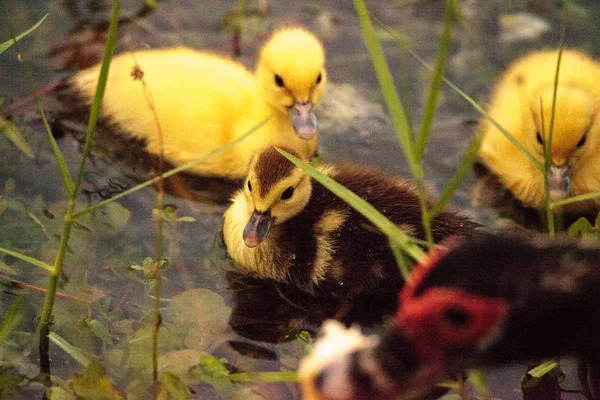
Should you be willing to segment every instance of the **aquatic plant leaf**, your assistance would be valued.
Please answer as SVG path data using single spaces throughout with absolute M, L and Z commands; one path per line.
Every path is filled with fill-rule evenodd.
M 479 369 L 473 369 L 471 370 L 467 370 L 467 379 L 473 386 L 477 392 L 479 394 L 485 397 L 485 398 L 489 398 L 489 391 L 487 381 L 487 375 L 488 377 L 487 371 Z
M 104 209 L 106 216 L 108 219 L 107 224 L 111 226 L 115 232 L 119 232 L 125 227 L 129 220 L 131 216 L 131 212 L 125 207 L 118 203 L 109 203 Z
M 36 259 L 17 252 L 12 251 L 4 248 L 0 248 L 0 252 L 2 252 L 12 256 L 28 263 L 46 270 L 52 272 L 53 270 L 52 266 L 49 265 L 41 261 Z
M 160 378 L 161 388 L 158 398 L 160 400 L 169 400 L 173 399 L 182 400 L 191 399 L 191 394 L 189 390 L 186 385 L 182 383 L 178 376 L 168 372 L 162 373 Z
M 2 322 L 0 324 L 0 343 L 5 343 L 6 339 L 18 325 L 24 316 L 20 312 L 22 301 L 22 297 L 17 297 L 13 302 L 8 310 L 4 314 L 2 318 Z
M 0 117 L 0 131 L 18 148 L 25 154 L 30 158 L 34 158 L 33 152 L 31 148 L 20 131 L 15 124 L 11 121 L 6 120 Z
M 198 383 L 198 379 L 189 373 L 190 368 L 197 366 L 203 358 L 207 356 L 207 353 L 194 349 L 184 349 L 166 353 L 158 357 L 158 370 L 162 372 L 174 374 L 180 378 L 182 382 L 188 385 Z
M 62 388 L 57 386 L 55 386 L 50 388 L 45 392 L 45 396 L 50 400 L 78 400 L 77 396 Z
M 150 324 L 137 330 L 129 340 L 130 347 L 126 365 L 131 369 L 142 370 L 142 373 L 147 372 L 151 372 L 152 364 L 152 336 L 154 327 Z M 159 354 L 167 353 L 177 347 L 181 347 L 181 341 L 180 334 L 176 334 L 170 329 L 163 324 L 160 329 L 159 342 Z
M 231 308 L 225 305 L 223 297 L 212 291 L 207 289 L 192 289 L 175 296 L 169 304 L 165 314 L 165 318 L 169 323 L 170 328 L 184 338 L 183 343 L 187 348 L 210 352 L 219 341 L 222 335 L 228 327 L 228 323 L 231 312 Z
M 0 271 L 9 275 L 18 275 L 18 271 L 11 267 L 7 265 L 3 262 L 0 259 Z
M 573 238 L 577 237 L 581 235 L 585 236 L 594 234 L 595 229 L 588 220 L 587 218 L 581 217 L 570 226 L 567 231 L 569 237 Z
M 40 26 L 49 14 L 46 14 L 34 25 L 30 28 L 24 32 L 16 36 L 14 41 L 12 38 L 5 42 L 1 43 L 0 44 L 0 54 L 1 54 L 9 48 L 15 43 L 15 39 L 17 41 L 21 39 L 32 32 Z
M 102 340 L 103 343 L 110 346 L 113 344 L 112 336 L 108 330 L 99 320 L 87 318 L 84 320 L 86 324 L 90 329 L 95 336 Z
M 424 255 L 423 251 L 418 246 L 411 242 L 411 238 L 398 227 L 389 220 L 380 212 L 374 207 L 351 191 L 346 188 L 308 164 L 286 152 L 278 148 L 277 150 L 289 160 L 297 166 L 301 168 L 316 180 L 355 209 L 376 226 L 380 230 L 396 245 L 416 260 L 420 260 Z
M 79 348 L 73 345 L 60 336 L 55 332 L 51 332 L 48 336 L 52 342 L 59 346 L 62 349 L 81 365 L 84 367 L 88 367 L 92 362 L 92 358 L 87 355 Z
M 234 393 L 236 388 L 229 378 L 229 372 L 222 361 L 211 355 L 206 355 L 201 358 L 199 363 L 194 367 L 189 370 L 190 374 L 198 380 L 212 385 L 215 390 L 221 397 L 228 398 Z
M 540 378 L 549 373 L 553 371 L 560 371 L 560 365 L 558 361 L 554 360 L 549 360 L 542 363 L 536 367 L 526 373 L 534 378 Z
M 106 375 L 105 369 L 98 361 L 93 360 L 83 373 L 79 372 L 74 375 L 72 383 L 74 390 L 77 394 L 78 398 L 93 400 L 124 400 L 125 398 L 124 394 L 114 389 L 111 381 Z
M 11 393 L 15 389 L 19 388 L 23 383 L 26 378 L 23 376 L 18 374 L 13 365 L 0 365 L 0 398 L 5 399 L 12 398 Z

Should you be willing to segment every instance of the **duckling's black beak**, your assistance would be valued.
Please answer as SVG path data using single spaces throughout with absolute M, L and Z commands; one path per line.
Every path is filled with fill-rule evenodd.
M 570 188 L 571 174 L 571 168 L 565 161 L 563 164 L 559 165 L 552 163 L 548 172 L 549 177 L 549 181 L 550 197 L 552 201 L 556 201 L 561 200 L 568 197 L 569 192 Z
M 243 238 L 246 245 L 251 248 L 258 246 L 266 237 L 274 220 L 274 219 L 269 211 L 262 212 L 255 210 L 247 224 L 243 232 Z
M 317 119 L 314 113 L 312 105 L 310 101 L 301 104 L 299 101 L 295 100 L 294 104 L 287 109 L 289 113 L 292 121 L 292 125 L 297 135 L 301 138 L 307 140 L 311 139 L 317 134 Z

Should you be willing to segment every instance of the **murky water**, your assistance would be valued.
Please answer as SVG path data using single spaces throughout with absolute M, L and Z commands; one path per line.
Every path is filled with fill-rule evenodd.
M 312 301 L 288 288 L 239 277 L 228 260 L 218 234 L 231 185 L 206 180 L 172 179 L 166 201 L 173 209 L 165 234 L 165 257 L 168 261 L 163 286 L 165 329 L 160 341 L 165 363 L 184 363 L 180 357 L 183 348 L 226 358 L 228 367 L 237 371 L 266 371 L 295 370 L 306 343 L 299 339 L 289 340 L 302 329 L 315 329 L 323 318 L 334 315 L 340 304 Z M 73 232 L 55 312 L 54 332 L 86 352 L 100 356 L 108 375 L 118 388 L 143 398 L 150 360 L 147 326 L 152 322 L 151 282 L 142 270 L 145 257 L 153 257 L 156 240 L 152 211 L 156 203 L 156 192 L 148 187 L 80 220 Z M 346 160 L 379 167 L 392 174 L 409 173 L 383 103 L 350 1 L 302 2 L 286 1 L 272 2 L 267 18 L 249 9 L 242 36 L 242 61 L 252 67 L 258 47 L 274 26 L 300 23 L 319 35 L 326 47 L 328 72 L 331 83 L 319 110 L 321 129 L 321 152 L 326 161 Z M 0 135 L 0 245 L 52 263 L 66 203 L 61 180 L 45 134 L 31 103 L 13 106 L 30 93 L 20 65 L 12 49 L 0 55 L 0 91 L 36 156 L 30 160 Z M 456 29 L 447 76 L 476 100 L 484 102 L 495 76 L 513 58 L 531 49 L 556 45 L 561 19 L 553 3 L 539 0 L 497 2 L 463 0 L 464 18 Z M 20 33 L 48 12 L 48 18 L 38 30 L 20 43 L 38 88 L 55 82 L 75 69 L 98 62 L 102 51 L 104 26 L 110 7 L 107 1 L 20 2 L 6 1 L 13 28 Z M 160 3 L 157 9 L 141 17 L 133 17 L 140 9 L 142 1 L 125 1 L 117 51 L 180 44 L 231 54 L 231 30 L 226 27 L 237 1 L 168 0 Z M 47 273 L 5 255 L 0 260 L 0 280 L 5 288 L 0 308 L 5 312 L 18 295 L 24 299 L 22 311 L 26 317 L 0 357 L 13 362 L 12 374 L 35 375 L 36 349 L 33 325 L 42 304 Z M 448 88 L 444 86 L 430 144 L 425 154 L 425 168 L 432 193 L 439 193 L 455 169 L 475 129 L 476 111 Z M 433 64 L 435 57 L 443 12 L 440 1 L 368 1 L 373 14 L 405 39 L 412 49 Z M 88 163 L 81 196 L 81 207 L 94 204 L 150 177 L 149 163 L 110 147 L 108 151 L 96 150 Z M 386 53 L 417 127 L 429 84 L 430 74 L 382 33 Z M 599 26 L 600 6 L 592 0 L 573 2 L 573 18 L 568 26 L 567 43 L 600 56 Z M 523 398 L 518 389 L 524 366 L 491 371 L 490 386 L 494 397 L 507 400 Z M 496 218 L 494 212 L 471 206 L 469 191 L 474 179 L 470 176 L 454 198 L 453 205 L 489 227 Z M 58 346 L 52 345 L 53 373 L 68 380 L 80 366 Z M 252 385 L 252 389 L 266 398 L 298 398 L 298 389 L 292 384 Z M 72 174 L 76 172 L 82 146 L 72 134 L 58 140 Z M 229 399 L 249 395 L 249 386 L 217 389 L 218 394 Z M 188 377 L 198 397 L 215 396 L 215 390 Z M 354 319 L 372 324 L 373 311 L 356 306 Z M 14 398 L 41 397 L 39 385 L 13 393 Z M 516 12 L 530 19 L 526 24 L 512 26 L 510 16 Z M 378 299 L 383 311 L 390 312 L 390 299 Z M 56 103 L 49 95 L 45 98 L 51 116 Z M 97 321 L 109 330 L 108 336 L 92 326 Z M 577 386 L 570 367 L 568 387 Z M 8 32 L 1 32 L 0 41 L 8 39 Z M 193 223 L 176 217 L 194 217 Z

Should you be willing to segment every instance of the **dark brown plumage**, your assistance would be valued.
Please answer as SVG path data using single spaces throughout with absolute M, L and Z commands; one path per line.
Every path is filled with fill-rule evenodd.
M 259 276 L 292 283 L 309 293 L 322 292 L 345 296 L 377 290 L 397 290 L 403 285 L 398 266 L 389 246 L 388 239 L 364 217 L 320 184 L 310 179 L 306 173 L 293 165 L 273 148 L 268 148 L 258 155 L 251 164 L 246 186 L 233 197 L 233 204 L 225 214 L 224 235 L 229 254 L 242 268 Z M 325 165 L 319 167 L 320 171 L 348 188 L 371 204 L 411 236 L 425 241 L 425 233 L 422 226 L 419 200 L 413 184 L 401 178 L 389 177 L 374 169 L 345 165 Z M 478 225 L 451 211 L 444 211 L 432 221 L 433 240 L 438 242 L 452 235 L 472 236 Z M 260 190 L 259 185 L 270 187 L 268 191 Z M 293 194 L 286 199 L 286 191 Z
M 399 307 L 393 323 L 381 338 L 358 338 L 342 352 L 334 352 L 330 346 L 343 341 L 340 337 L 355 334 L 340 330 L 328 323 L 326 329 L 335 341 L 317 343 L 313 354 L 321 354 L 321 359 L 314 356 L 304 362 L 300 375 L 311 400 L 378 398 L 420 398 L 442 380 L 460 374 L 463 369 L 495 366 L 503 364 L 572 355 L 586 359 L 589 369 L 588 381 L 596 399 L 600 393 L 600 309 L 598 305 L 600 298 L 600 247 L 573 242 L 550 241 L 546 239 L 511 236 L 479 235 L 478 239 L 449 244 L 446 250 L 437 249 L 412 272 L 410 279 L 399 294 Z

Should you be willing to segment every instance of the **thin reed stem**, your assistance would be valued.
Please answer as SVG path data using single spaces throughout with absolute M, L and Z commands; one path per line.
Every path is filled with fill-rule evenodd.
M 222 153 L 228 150 L 244 140 L 255 132 L 270 120 L 271 116 L 268 116 L 243 135 L 231 142 L 221 147 L 214 150 L 203 156 L 177 167 L 172 169 L 161 175 L 146 181 L 112 197 L 75 213 L 72 217 L 77 218 L 85 214 L 95 210 L 146 187 L 154 184 L 163 179 L 165 179 L 178 173 L 190 168 L 195 165 L 206 161 L 212 157 Z
M 154 100 L 150 89 L 146 84 L 143 71 L 135 60 L 135 65 L 131 74 L 134 80 L 138 80 L 142 83 L 143 92 L 146 102 L 152 114 L 157 131 L 159 150 L 158 168 L 157 195 L 157 206 L 155 214 L 157 230 L 155 253 L 155 260 L 154 279 L 155 285 L 154 308 L 155 319 L 152 332 L 152 356 L 153 372 L 152 395 L 153 399 L 158 399 L 160 392 L 160 383 L 158 371 L 158 351 L 159 333 L 162 322 L 160 307 L 162 282 L 163 234 L 164 222 L 163 218 L 164 206 L 164 170 L 165 166 L 163 133 L 159 118 L 156 109 Z M 135 55 L 131 54 L 135 59 Z
M 546 211 L 548 223 L 548 230 L 550 237 L 555 238 L 555 219 L 554 210 L 552 206 L 552 201 L 550 197 L 549 178 L 548 174 L 551 167 L 551 161 L 552 141 L 554 124 L 559 75 L 566 32 L 567 8 L 567 1 L 565 0 L 563 7 L 563 14 L 560 38 L 559 42 L 558 51 L 557 63 L 554 81 L 551 115 L 548 138 L 547 142 L 544 147 L 544 186 L 546 198 Z M 543 109 L 542 111 L 542 119 L 543 117 Z
M 50 378 L 49 337 L 53 307 L 56 295 L 57 284 L 61 275 L 70 234 L 74 221 L 73 215 L 87 157 L 89 152 L 102 97 L 103 97 L 108 68 L 115 44 L 120 6 L 120 0 L 114 0 L 113 4 L 108 37 L 102 64 L 103 73 L 100 77 L 88 127 L 88 131 L 78 175 L 74 184 L 65 164 L 65 174 L 63 180 L 69 199 L 57 252 L 51 273 L 38 327 L 40 335 L 40 381 L 47 385 L 51 385 Z M 45 125 L 47 125 L 43 110 L 33 88 L 34 96 L 39 105 L 39 109 Z M 64 161 L 58 147 L 55 156 L 60 166 Z M 57 145 L 48 126 L 47 130 L 52 144 Z M 24 68 L 28 71 L 25 62 L 21 56 Z

